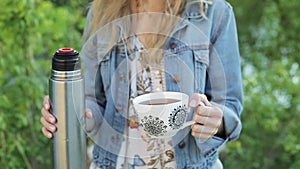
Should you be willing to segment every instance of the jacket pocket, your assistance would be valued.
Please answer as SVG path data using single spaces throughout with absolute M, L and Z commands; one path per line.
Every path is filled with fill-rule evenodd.
M 165 77 L 167 84 L 167 90 L 188 93 L 192 92 L 193 87 L 194 75 L 194 66 L 193 53 L 191 49 L 187 47 L 183 46 L 172 50 L 165 58 Z
M 194 61 L 194 65 L 195 69 L 194 68 L 195 80 L 195 92 L 202 93 L 204 93 L 205 89 L 206 79 L 206 71 L 209 64 L 209 50 L 207 49 L 195 49 L 197 50 L 193 50 Z

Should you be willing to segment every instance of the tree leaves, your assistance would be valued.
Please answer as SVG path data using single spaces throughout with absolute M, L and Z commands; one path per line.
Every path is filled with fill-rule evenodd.
M 247 0 L 242 3 L 235 1 L 231 1 L 237 13 L 237 22 L 240 34 L 240 49 L 243 62 L 243 80 L 245 100 L 245 107 L 242 116 L 243 130 L 240 138 L 238 141 L 230 143 L 225 151 L 221 156 L 224 162 L 225 168 L 237 168 L 242 161 L 244 169 L 279 169 L 284 168 L 289 169 L 300 168 L 300 164 L 296 159 L 300 157 L 299 144 L 300 114 L 300 91 L 299 47 L 300 36 L 296 35 L 295 30 L 299 30 L 299 12 L 296 12 L 300 5 L 297 0 L 292 0 L 288 2 L 282 0 L 250 1 Z M 254 15 L 250 12 L 251 7 L 256 6 Z
M 68 10 L 78 5 L 78 1 L 72 3 L 73 6 L 54 6 L 51 1 L 33 0 L 23 0 L 17 1 L 5 0 L 1 0 L 0 3 L 1 8 L 0 13 L 0 87 L 0 167 L 4 168 L 49 168 L 51 160 L 49 140 L 44 137 L 41 132 L 41 125 L 39 121 L 41 115 L 40 111 L 42 104 L 43 96 L 48 93 L 48 80 L 51 67 L 51 57 L 58 48 L 67 46 L 80 50 L 82 23 L 86 17 L 83 14 L 86 9 L 82 7 L 75 10 Z

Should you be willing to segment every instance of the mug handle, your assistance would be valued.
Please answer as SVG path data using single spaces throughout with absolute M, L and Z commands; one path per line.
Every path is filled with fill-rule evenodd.
M 195 121 L 191 120 L 191 121 L 184 122 L 180 128 L 179 129 L 181 130 L 185 128 L 194 124 L 195 124 Z
M 184 129 L 185 128 L 194 124 L 195 124 L 195 121 L 191 120 L 192 121 L 188 121 L 184 123 L 183 124 L 179 129 L 180 130 Z M 197 138 L 201 144 L 202 143 L 203 143 L 207 141 L 209 139 L 205 139 Z

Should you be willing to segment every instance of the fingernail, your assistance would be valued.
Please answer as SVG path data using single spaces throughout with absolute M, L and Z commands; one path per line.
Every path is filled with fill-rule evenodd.
M 50 128 L 52 132 L 54 132 L 56 128 L 53 126 L 50 127 Z
M 45 103 L 44 106 L 46 109 L 49 109 L 49 104 Z
M 88 111 L 86 113 L 86 118 L 91 119 L 92 117 L 92 113 Z
M 196 100 L 192 99 L 190 102 L 190 106 L 196 106 Z
M 47 134 L 48 138 L 52 138 L 52 134 L 50 133 Z
M 52 117 L 49 118 L 49 119 L 51 123 L 55 123 L 55 119 Z

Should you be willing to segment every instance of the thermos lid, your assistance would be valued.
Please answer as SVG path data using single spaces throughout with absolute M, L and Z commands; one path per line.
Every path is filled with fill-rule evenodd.
M 56 51 L 52 59 L 52 68 L 53 70 L 62 71 L 72 71 L 81 69 L 80 62 L 79 53 L 75 50 L 72 48 L 60 48 L 60 49 Z

